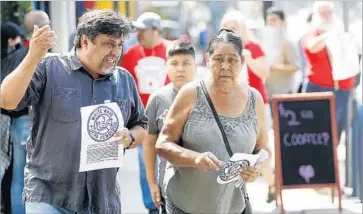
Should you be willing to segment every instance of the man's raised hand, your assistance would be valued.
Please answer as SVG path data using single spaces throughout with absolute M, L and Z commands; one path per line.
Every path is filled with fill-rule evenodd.
M 40 28 L 36 25 L 35 25 L 31 40 L 30 41 L 29 50 L 28 54 L 31 59 L 33 59 L 39 62 L 44 58 L 50 48 L 53 48 L 56 44 L 58 38 L 55 33 L 56 32 L 52 31 L 49 25 L 44 26 Z

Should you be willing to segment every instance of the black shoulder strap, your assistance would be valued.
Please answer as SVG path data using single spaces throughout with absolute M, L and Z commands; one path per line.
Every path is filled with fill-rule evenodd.
M 225 144 L 225 146 L 230 157 L 234 156 L 233 155 L 233 153 L 231 149 L 226 135 L 221 122 L 213 104 L 213 103 L 210 97 L 204 82 L 202 79 L 201 84 L 201 88 L 207 100 L 208 104 L 211 109 L 215 119 L 217 123 L 222 134 L 223 140 Z
M 234 156 L 233 155 L 233 153 L 231 149 L 226 135 L 223 128 L 222 124 L 216 111 L 212 101 L 210 97 L 204 82 L 202 79 L 201 84 L 201 88 L 207 100 L 208 104 L 211 109 L 215 119 L 217 123 L 222 134 L 223 140 L 225 144 L 225 146 L 228 152 L 230 157 Z M 244 195 L 246 203 L 246 208 L 244 211 L 244 213 L 252 214 L 252 211 L 251 206 L 249 202 L 249 199 L 246 188 L 245 183 L 244 183 L 241 188 L 242 191 Z
M 226 135 L 223 128 L 222 124 L 216 111 L 212 101 L 210 97 L 204 82 L 202 79 L 201 83 L 201 87 L 204 94 L 213 113 L 215 119 L 217 123 L 222 134 L 223 140 L 225 144 L 225 146 L 228 152 L 230 157 L 234 156 L 233 155 L 233 153 L 231 149 Z M 241 188 L 241 189 L 244 194 L 244 198 L 245 196 L 246 203 L 248 203 L 249 199 L 246 189 L 245 184 L 243 184 Z M 248 213 L 252 213 L 250 206 L 248 209 Z

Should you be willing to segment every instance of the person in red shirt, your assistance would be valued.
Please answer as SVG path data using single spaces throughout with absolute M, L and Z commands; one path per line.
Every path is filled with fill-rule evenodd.
M 264 52 L 261 47 L 254 39 L 251 31 L 247 27 L 243 15 L 240 11 L 232 11 L 224 15 L 221 22 L 221 28 L 229 29 L 237 33 L 241 38 L 244 44 L 244 56 L 247 64 L 248 76 L 248 81 L 250 86 L 258 90 L 261 94 L 264 100 L 265 104 L 268 104 L 268 97 L 264 86 L 264 82 L 269 75 L 270 70 L 266 61 Z
M 150 94 L 170 82 L 170 81 L 165 70 L 166 55 L 167 43 L 169 42 L 162 38 L 161 32 L 162 28 L 160 15 L 150 12 L 145 12 L 139 16 L 134 24 L 137 29 L 137 35 L 138 43 L 129 49 L 122 58 L 121 62 L 121 66 L 130 72 L 134 79 L 138 88 L 139 94 L 144 105 L 146 107 Z M 153 202 L 146 177 L 143 154 L 143 150 L 142 146 L 138 146 L 140 177 L 140 181 L 144 205 L 149 211 L 149 213 L 158 213 L 159 211 Z
M 121 66 L 128 70 L 134 78 L 138 87 L 139 93 L 145 107 L 146 106 L 149 96 L 152 92 L 170 82 L 164 69 L 166 58 L 167 41 L 163 39 L 160 33 L 162 29 L 160 21 L 160 16 L 151 12 L 144 12 L 137 20 L 134 24 L 137 29 L 137 35 L 138 43 L 129 49 L 122 58 L 121 62 Z
M 302 47 L 307 60 L 308 65 L 307 69 L 308 75 L 308 81 L 305 88 L 305 92 L 321 92 L 330 91 L 334 92 L 336 100 L 336 115 L 338 126 L 338 135 L 339 139 L 344 128 L 346 121 L 348 104 L 350 99 L 350 92 L 355 83 L 355 76 L 341 80 L 333 80 L 333 71 L 326 42 L 330 37 L 334 37 L 343 31 L 343 27 L 334 14 L 334 6 L 332 2 L 316 2 L 313 7 L 312 24 L 311 29 L 302 37 Z
M 229 29 L 235 32 L 239 35 L 242 40 L 244 44 L 244 56 L 247 67 L 248 76 L 244 77 L 247 78 L 250 86 L 258 90 L 261 94 L 263 98 L 265 105 L 266 124 L 265 125 L 268 130 L 271 126 L 271 112 L 268 100 L 268 96 L 264 84 L 265 81 L 269 75 L 270 71 L 266 60 L 265 55 L 260 45 L 253 40 L 252 32 L 248 29 L 246 24 L 244 18 L 243 14 L 239 11 L 232 11 L 225 14 L 222 19 L 221 24 L 221 28 Z M 262 169 L 262 175 L 266 180 L 269 186 L 269 190 L 268 195 L 267 202 L 271 202 L 276 199 L 276 195 L 274 178 L 272 169 L 270 164 L 266 164 Z M 242 79 L 242 83 L 247 81 Z M 242 71 L 241 76 L 242 74 L 247 71 Z

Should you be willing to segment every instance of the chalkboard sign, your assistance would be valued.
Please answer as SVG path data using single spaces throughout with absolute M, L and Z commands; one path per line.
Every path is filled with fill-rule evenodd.
M 294 94 L 273 96 L 272 103 L 275 138 L 275 151 L 276 181 L 278 189 L 284 189 L 315 188 L 328 187 L 337 188 L 340 195 L 339 176 L 336 151 L 337 147 L 337 129 L 335 111 L 335 99 L 333 93 L 329 92 L 324 92 L 320 93 L 312 93 Z
M 335 175 L 333 145 L 331 124 L 330 100 L 311 100 L 309 101 L 278 101 L 278 107 L 280 142 L 281 160 L 283 185 L 318 184 L 331 184 L 335 183 Z

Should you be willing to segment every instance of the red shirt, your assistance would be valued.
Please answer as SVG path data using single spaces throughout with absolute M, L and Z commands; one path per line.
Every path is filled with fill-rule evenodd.
M 129 49 L 126 53 L 122 58 L 121 63 L 121 67 L 127 69 L 133 77 L 139 90 L 139 94 L 145 107 L 149 97 L 152 92 L 158 88 L 169 83 L 170 81 L 166 74 L 164 67 L 166 59 L 166 48 L 167 46 L 164 42 L 159 45 L 151 49 L 143 48 L 141 44 L 137 44 Z M 151 77 L 149 73 L 153 73 Z
M 268 98 L 267 93 L 264 86 L 262 79 L 255 74 L 253 72 L 249 66 L 247 66 L 248 71 L 249 85 L 254 88 L 260 92 L 263 98 L 265 104 L 268 103 Z M 250 41 L 244 45 L 244 49 L 246 49 L 250 51 L 253 59 L 254 59 L 265 56 L 264 51 L 263 53 L 262 49 L 259 44 Z
M 325 47 L 317 53 L 312 53 L 308 50 L 307 45 L 307 41 L 322 34 L 323 32 L 316 29 L 309 32 L 303 37 L 302 41 L 302 45 L 304 53 L 307 59 L 307 69 L 309 69 L 308 78 L 310 82 L 317 85 L 325 87 L 334 88 L 334 83 L 332 73 L 332 69 L 328 54 L 327 48 Z M 353 88 L 355 81 L 355 77 L 354 77 L 343 80 L 338 81 L 339 87 L 341 89 L 349 90 Z

